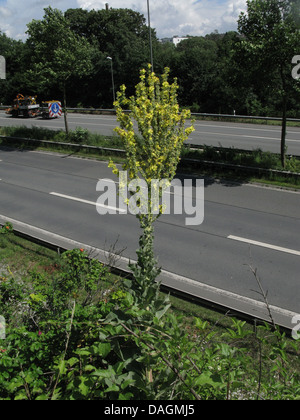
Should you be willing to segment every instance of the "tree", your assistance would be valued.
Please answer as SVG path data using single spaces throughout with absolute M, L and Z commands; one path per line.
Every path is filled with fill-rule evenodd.
M 273 89 L 281 98 L 282 106 L 281 158 L 282 166 L 285 167 L 286 141 L 286 120 L 287 104 L 289 96 L 294 87 L 293 86 L 291 75 L 291 59 L 296 54 L 300 44 L 300 33 L 297 27 L 297 16 L 299 16 L 300 11 L 295 8 L 295 5 L 298 0 L 272 0 L 268 1 L 260 0 L 247 0 L 247 14 L 241 13 L 238 23 L 239 32 L 247 38 L 243 43 L 244 50 L 251 58 L 252 71 L 260 71 L 261 80 L 265 82 L 269 89 Z
M 177 47 L 171 64 L 172 72 L 178 79 L 180 87 L 180 101 L 183 105 L 188 106 L 194 105 L 195 111 L 199 111 L 206 112 L 207 108 L 207 102 L 211 95 L 212 88 L 215 82 L 218 57 L 217 56 L 217 45 L 213 40 L 209 40 L 202 37 L 193 37 L 179 43 Z
M 137 265 L 131 265 L 134 276 L 137 293 L 144 297 L 144 301 L 150 306 L 153 299 L 155 279 L 160 271 L 156 266 L 153 249 L 153 223 L 163 212 L 164 208 L 155 201 L 152 180 L 166 180 L 166 184 L 170 183 L 174 177 L 179 160 L 183 144 L 194 129 L 192 125 L 185 127 L 186 119 L 190 117 L 190 111 L 185 110 L 180 113 L 177 98 L 178 85 L 176 79 L 172 85 L 168 81 L 169 69 L 166 69 L 160 80 L 151 69 L 149 64 L 148 71 L 142 70 L 140 76 L 140 82 L 136 87 L 136 95 L 126 98 L 126 87 L 122 85 L 115 104 L 118 120 L 120 124 L 115 130 L 123 141 L 126 153 L 126 159 L 122 169 L 128 172 L 128 184 L 134 179 L 140 192 L 138 205 L 141 211 L 137 214 L 143 234 L 140 236 Z M 109 165 L 115 174 L 120 175 L 120 171 L 112 161 Z M 134 130 L 134 120 L 136 121 L 142 140 L 138 137 Z M 144 198 L 141 189 L 141 185 L 145 185 L 146 193 Z M 129 109 L 130 113 L 124 111 Z
M 54 85 L 58 85 L 63 95 L 65 126 L 67 135 L 69 132 L 67 118 L 67 98 L 66 89 L 68 80 L 73 76 L 82 77 L 92 71 L 91 58 L 93 50 L 90 44 L 85 38 L 74 33 L 70 28 L 67 20 L 61 11 L 49 7 L 44 9 L 45 13 L 43 20 L 34 20 L 28 24 L 28 32 L 29 37 L 27 43 L 31 49 L 33 54 L 31 67 L 28 71 L 29 76 L 34 80 L 39 90 L 42 91 Z
M 128 9 L 111 9 L 94 10 L 88 11 L 80 9 L 70 9 L 66 11 L 65 16 L 69 23 L 71 29 L 79 36 L 83 36 L 92 44 L 96 47 L 98 54 L 94 61 L 95 68 L 92 81 L 90 79 L 88 89 L 91 101 L 111 106 L 111 80 L 110 63 L 107 59 L 108 56 L 112 57 L 114 70 L 115 83 L 118 88 L 122 84 L 126 85 L 128 91 L 133 95 L 135 86 L 138 82 L 139 78 L 139 69 L 146 66 L 149 60 L 150 55 L 149 50 L 149 31 L 144 16 L 138 12 Z M 153 41 L 154 53 L 157 46 L 156 37 L 154 32 L 153 37 Z M 97 97 L 94 96 L 97 91 Z

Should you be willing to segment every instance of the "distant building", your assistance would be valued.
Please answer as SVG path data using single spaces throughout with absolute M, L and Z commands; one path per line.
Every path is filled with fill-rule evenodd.
M 174 36 L 170 38 L 168 38 L 168 37 L 160 39 L 160 42 L 163 43 L 172 43 L 176 46 L 182 41 L 187 39 L 189 38 L 188 36 L 184 37 Z
M 172 43 L 173 39 L 174 38 L 163 38 L 159 40 L 161 43 Z

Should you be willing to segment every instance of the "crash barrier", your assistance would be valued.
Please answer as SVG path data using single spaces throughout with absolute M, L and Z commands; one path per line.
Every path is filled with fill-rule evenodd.
M 293 177 L 296 179 L 300 178 L 300 173 L 258 167 L 239 165 L 208 160 L 186 158 L 182 158 L 180 162 L 200 167 L 220 168 L 259 174 L 278 175 L 284 177 Z M 29 146 L 31 142 L 37 146 L 47 145 L 52 146 L 60 146 L 78 151 L 83 150 L 93 151 L 111 154 L 125 155 L 125 150 L 114 148 L 110 148 L 98 146 L 91 146 L 89 145 L 60 142 L 16 137 L 0 136 L 0 139 L 16 142 L 26 142 Z M 188 144 L 185 146 L 190 149 L 200 149 L 206 147 L 198 145 Z M 255 151 L 238 149 L 232 149 L 238 153 L 249 153 L 247 154 L 255 153 Z M 209 146 L 217 150 L 225 150 L 225 148 Z M 292 156 L 297 159 L 300 159 L 300 156 Z
M 191 113 L 191 116 L 194 117 L 224 119 L 245 119 L 250 121 L 253 120 L 259 120 L 268 122 L 269 121 L 282 121 L 281 117 L 257 116 L 242 115 L 230 114 L 225 114 L 203 113 Z M 82 112 L 102 114 L 111 115 L 116 115 L 116 110 L 108 108 L 109 109 L 95 108 L 71 108 L 67 107 L 66 110 L 68 111 L 81 113 Z M 300 122 L 300 119 L 294 118 L 287 118 L 287 122 Z M 0 110 L 6 110 L 9 106 L 0 105 Z M 129 112 L 131 111 L 126 111 Z

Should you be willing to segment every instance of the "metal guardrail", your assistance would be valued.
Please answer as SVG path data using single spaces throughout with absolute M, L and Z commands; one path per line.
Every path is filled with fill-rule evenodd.
M 93 150 L 97 151 L 112 152 L 123 154 L 125 154 L 125 151 L 121 149 L 114 148 L 110 148 L 98 146 L 85 145 L 81 144 L 73 143 L 60 142 L 47 140 L 42 140 L 26 138 L 17 137 L 13 137 L 0 135 L 0 139 L 5 139 L 22 142 L 43 144 L 45 145 L 60 146 L 72 148 Z
M 191 113 L 192 118 L 193 117 L 201 117 L 216 118 L 220 119 L 224 118 L 233 119 L 243 119 L 252 120 L 273 121 L 282 121 L 282 118 L 278 117 L 251 116 L 239 115 L 222 114 L 204 113 Z M 115 109 L 107 109 L 87 108 L 67 108 L 68 111 L 83 112 L 98 112 L 104 114 L 110 114 L 115 115 L 116 113 Z M 300 122 L 300 119 L 288 118 L 287 119 L 288 122 Z
M 300 178 L 300 173 L 270 169 L 252 166 L 246 166 L 234 164 L 212 161 L 208 161 L 199 159 L 187 158 L 182 158 L 181 161 L 190 164 L 195 165 L 195 164 L 199 165 L 224 168 L 236 170 L 241 170 L 252 173 L 254 172 L 259 173 L 279 175 L 283 176 L 288 177 Z M 58 142 L 46 140 L 41 140 L 25 138 L 4 136 L 0 136 L 0 139 L 7 139 L 15 141 L 48 145 L 68 147 L 74 149 L 84 149 L 94 151 L 99 151 L 120 154 L 125 154 L 125 150 L 121 149 L 103 147 L 99 146 L 94 146 L 79 144 L 72 143 Z M 194 145 L 187 145 L 187 147 L 191 147 Z M 199 149 L 199 145 L 194 146 Z M 251 153 L 251 151 L 243 151 L 246 152 Z
M 200 113 L 193 113 L 190 115 L 195 116 L 208 117 L 217 118 L 221 118 L 242 119 L 257 120 L 274 121 L 282 121 L 281 117 L 256 116 L 236 115 L 224 114 L 220 114 Z M 287 121 L 292 122 L 300 122 L 300 119 L 288 118 L 287 117 Z
M 255 301 L 255 305 L 247 303 L 247 298 L 237 300 L 233 297 L 229 298 L 225 290 L 221 294 L 219 288 L 217 294 L 213 289 L 215 288 L 207 285 L 203 289 L 202 284 L 192 280 L 193 286 L 191 290 L 186 290 L 186 283 L 191 279 L 183 278 L 184 282 L 176 280 L 176 275 L 169 273 L 169 278 L 168 273 L 163 271 L 158 279 L 161 283 L 161 291 L 184 299 L 219 312 L 242 319 L 257 325 L 261 323 L 267 323 L 272 326 L 265 302 Z M 15 235 L 44 247 L 55 251 L 59 254 L 68 250 L 76 248 L 83 248 L 93 254 L 92 258 L 96 258 L 105 265 L 109 266 L 112 273 L 124 278 L 132 277 L 132 273 L 128 267 L 129 261 L 125 258 L 115 254 L 115 261 L 119 261 L 118 265 L 107 261 L 107 257 L 108 251 L 103 250 L 62 237 L 52 233 L 50 239 L 47 231 L 43 231 L 42 237 L 37 233 L 24 231 L 24 229 L 12 227 Z M 276 307 L 272 307 L 272 316 L 277 326 L 289 335 L 291 334 L 291 319 L 292 315 L 284 315 Z M 5 220 L 0 220 L 0 228 L 4 226 Z M 35 231 L 41 229 L 32 228 Z M 131 263 L 135 262 L 131 260 Z
M 260 150 L 264 153 L 264 151 L 260 149 L 252 150 L 248 149 L 243 149 L 232 147 L 213 146 L 207 145 L 202 145 L 186 144 L 186 147 L 190 149 L 191 150 L 202 150 L 202 151 L 206 149 L 212 148 L 214 151 L 219 152 L 233 151 L 233 152 L 242 154 L 242 153 L 250 155 Z M 298 160 L 300 160 L 300 155 L 295 155 L 287 154 L 288 157 L 292 157 Z M 281 154 L 272 152 L 272 154 L 280 158 Z
M 257 116 L 224 114 L 204 113 L 191 113 L 192 117 L 202 117 L 217 118 L 222 119 L 220 118 L 237 119 L 257 120 L 268 121 L 282 121 L 281 117 Z M 116 113 L 115 109 L 90 108 L 72 108 L 66 107 L 67 111 L 84 112 L 98 112 L 102 114 L 110 114 L 115 115 Z M 295 118 L 287 118 L 287 122 L 300 122 L 300 117 L 299 119 Z M 0 110 L 3 110 L 9 108 L 9 106 L 0 105 Z
M 271 169 L 252 166 L 248 166 L 233 164 L 226 163 L 213 161 L 200 160 L 187 158 L 180 160 L 192 164 L 200 164 L 204 166 L 214 167 L 218 167 L 227 169 L 231 169 L 236 171 L 241 170 L 245 172 L 260 173 L 258 174 L 280 175 L 284 177 L 289 177 L 300 178 L 300 173 L 293 172 L 289 171 L 283 171 Z

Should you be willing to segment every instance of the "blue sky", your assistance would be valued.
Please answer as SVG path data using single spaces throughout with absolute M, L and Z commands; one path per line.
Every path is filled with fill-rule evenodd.
M 170 37 L 174 35 L 182 36 L 187 35 L 205 35 L 216 30 L 223 32 L 237 29 L 237 20 L 240 12 L 246 10 L 246 0 L 149 0 L 151 17 L 151 26 L 155 28 L 157 33 L 158 37 Z M 81 7 L 88 10 L 93 9 L 101 9 L 105 7 L 105 3 L 109 3 L 109 6 L 115 8 L 130 8 L 139 12 L 147 16 L 147 0 L 37 0 L 0 0 L 0 30 L 9 36 L 18 39 L 25 39 L 26 24 L 33 19 L 41 19 L 43 16 L 43 8 L 50 5 L 63 11 L 69 8 Z

